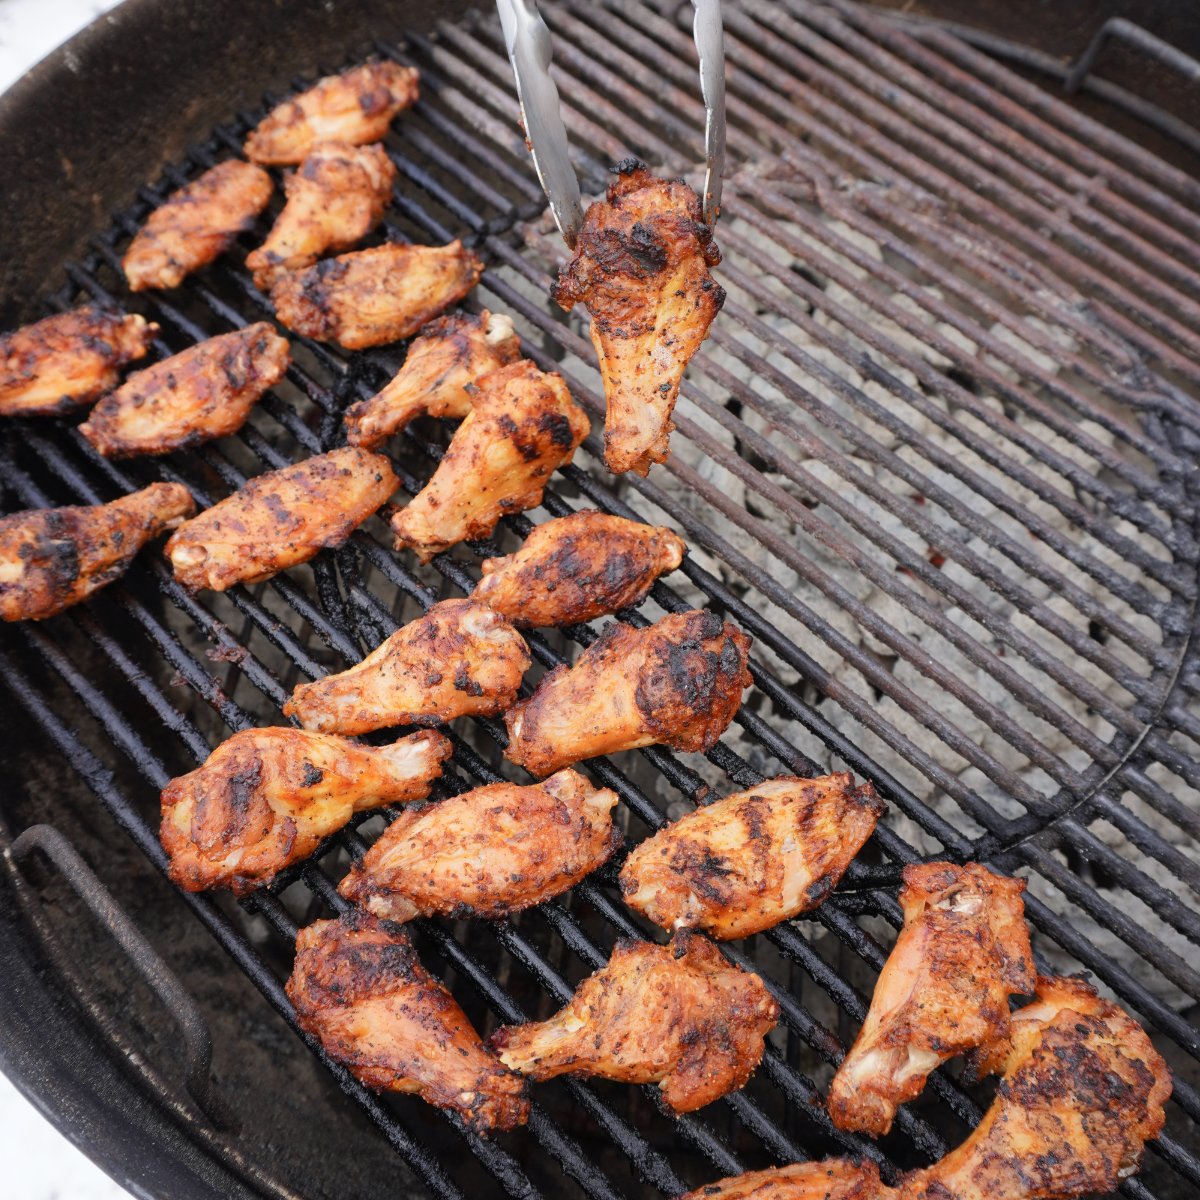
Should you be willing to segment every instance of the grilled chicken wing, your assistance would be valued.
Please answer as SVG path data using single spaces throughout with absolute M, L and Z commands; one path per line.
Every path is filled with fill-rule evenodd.
M 582 302 L 591 315 L 591 337 L 598 357 L 607 403 L 605 458 L 609 471 L 647 473 L 652 463 L 667 460 L 671 418 L 683 373 L 702 342 L 726 295 L 708 271 L 721 260 L 710 229 L 701 222 L 701 200 L 685 182 L 656 179 L 641 163 L 631 159 L 618 164 L 605 200 L 589 206 L 572 261 L 561 271 L 551 293 L 564 310 Z
M 591 510 L 585 510 L 541 524 L 531 533 L 520 550 L 506 557 L 486 560 L 480 565 L 483 575 L 473 597 L 507 616 L 518 627 L 561 626 L 585 622 L 641 603 L 656 579 L 680 566 L 686 548 L 681 539 L 665 527 L 656 527 Z
M 406 339 L 473 288 L 483 273 L 483 263 L 457 240 L 442 247 L 388 244 L 328 259 L 302 271 L 284 275 L 275 282 L 271 296 L 279 320 L 291 330 L 319 341 L 336 342 L 351 351 Z
M 391 522 L 397 549 L 412 548 L 423 563 L 460 541 L 488 536 L 503 516 L 539 505 L 548 479 L 554 470 L 568 462 L 590 429 L 586 414 L 574 403 L 560 375 L 543 373 L 527 359 L 492 372 L 478 381 L 472 408 L 457 431 L 429 483 Z
M 383 147 L 376 145 L 358 147 L 342 142 L 317 145 L 297 170 L 286 177 L 284 184 L 287 202 L 263 245 L 248 256 L 245 265 L 253 272 L 256 285 L 265 291 L 283 273 L 308 267 L 329 251 L 347 250 L 378 225 L 391 196 L 396 170 Z
M 402 370 L 375 396 L 352 404 L 344 416 L 349 444 L 374 448 L 421 416 L 462 419 L 470 412 L 473 401 L 471 386 L 479 378 L 520 358 L 520 346 L 510 318 L 483 310 L 478 316 L 458 312 L 429 322 L 409 348 Z
M 144 544 L 195 512 L 194 500 L 182 485 L 157 483 L 107 504 L 24 511 L 0 518 L 0 619 L 11 621 L 48 618 L 83 600 L 122 575 Z
M 174 288 L 191 273 L 213 261 L 231 245 L 238 234 L 249 230 L 272 196 L 273 183 L 269 174 L 259 167 L 236 159 L 220 163 L 174 193 L 152 213 L 131 243 L 121 264 L 131 291 Z
M 677 1200 L 878 1200 L 894 1196 L 893 1190 L 882 1184 L 877 1167 L 867 1159 L 860 1163 L 839 1159 L 808 1162 L 734 1176 L 700 1187 Z
M 863 1028 L 832 1082 L 828 1102 L 829 1114 L 837 1127 L 881 1134 L 889 1131 L 898 1106 L 919 1095 L 931 1070 L 954 1056 L 1005 1035 L 1009 1021 L 1009 994 L 1030 992 L 1035 980 L 1029 937 L 1023 914 L 1024 881 L 996 876 L 978 864 L 933 863 L 905 867 L 899 900 L 904 911 L 904 927 L 880 975 Z
M 661 743 L 683 751 L 703 751 L 712 747 L 733 718 L 751 678 L 746 667 L 750 638 L 709 612 L 693 611 L 668 616 L 643 630 L 613 622 L 571 667 L 559 666 L 543 677 L 533 695 L 504 714 L 510 740 L 505 756 L 539 777 L 586 758 Z
M 91 305 L 55 315 L 0 337 L 0 416 L 34 416 L 62 414 L 88 404 L 116 386 L 122 365 L 144 357 L 159 327 L 138 315 L 123 315 Z
M 355 734 L 394 725 L 442 723 L 463 715 L 493 715 L 506 709 L 515 699 L 522 678 L 531 661 L 524 639 L 497 613 L 467 600 L 448 600 L 434 605 L 425 615 L 396 631 L 357 665 L 340 673 L 297 687 L 284 709 L 285 715 L 296 717 L 306 729 Z
M 340 737 L 285 728 L 264 728 L 240 731 L 217 748 L 199 769 L 172 780 L 162 792 L 161 841 L 170 858 L 170 877 L 188 892 L 226 886 L 239 896 L 269 882 L 286 867 L 309 856 L 323 839 L 342 828 L 355 813 L 383 805 L 424 799 L 453 749 L 448 739 L 433 731 L 420 731 L 383 748 L 360 745 Z
M 103 456 L 114 458 L 164 453 L 231 434 L 241 427 L 262 395 L 284 377 L 289 361 L 289 344 L 268 323 L 261 322 L 199 343 L 130 376 L 122 386 L 99 401 L 79 430 Z
M 342 448 L 251 479 L 244 487 L 179 528 L 165 546 L 178 581 L 192 590 L 207 588 L 222 592 L 237 582 L 257 582 L 314 557 L 320 550 L 342 545 L 354 530 L 388 499 L 398 482 L 386 457 L 354 448 Z
M 826 898 L 872 831 L 884 808 L 869 782 L 857 786 L 849 773 L 810 779 L 779 777 L 686 815 L 641 844 L 628 857 L 619 877 L 626 904 L 666 929 L 698 928 L 721 940 L 748 936 L 816 907 Z
M 278 105 L 249 135 L 244 146 L 245 155 L 254 162 L 272 165 L 299 164 L 318 143 L 334 141 L 358 146 L 383 139 L 395 115 L 416 103 L 419 93 L 419 72 L 414 68 L 386 62 L 364 65 L 341 74 L 323 77 L 312 88 Z
M 584 776 L 567 769 L 539 784 L 523 787 L 505 782 L 485 786 L 417 812 L 402 813 L 338 887 L 342 896 L 380 917 L 396 921 L 431 915 L 474 916 L 493 920 L 538 904 L 574 886 L 609 859 L 623 840 L 610 819 L 618 797 L 611 790 L 594 788 Z
M 319 921 L 301 930 L 297 938 L 297 956 L 286 990 L 302 1028 L 318 1039 L 326 1053 L 374 1090 L 414 1094 L 435 1107 L 456 1111 L 478 1132 L 509 1129 L 524 1123 L 529 1115 L 525 1081 L 505 1069 L 483 1043 L 448 990 L 425 971 L 403 930 L 359 912 L 338 919 Z
M 634 940 L 618 941 L 608 965 L 582 982 L 565 1008 L 545 1022 L 499 1028 L 490 1039 L 504 1065 L 539 1081 L 565 1074 L 597 1076 L 632 1083 L 659 1083 L 664 1101 L 677 1113 L 690 1112 L 744 1085 L 762 1058 L 765 1036 L 777 1021 L 778 1006 L 758 976 L 730 964 L 713 944 L 700 937 L 681 932 L 667 947 Z

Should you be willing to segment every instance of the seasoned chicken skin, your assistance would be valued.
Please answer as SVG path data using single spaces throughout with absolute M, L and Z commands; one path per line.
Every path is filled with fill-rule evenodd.
M 460 541 L 488 536 L 503 516 L 538 506 L 552 471 L 568 462 L 589 431 L 588 417 L 574 402 L 560 375 L 543 373 L 530 360 L 522 360 L 488 374 L 478 381 L 473 406 L 459 427 L 428 485 L 391 520 L 397 549 L 412 548 L 423 563 Z
M 286 989 L 302 1028 L 318 1039 L 329 1057 L 345 1066 L 370 1089 L 416 1095 L 433 1106 L 458 1112 L 477 1133 L 509 1129 L 527 1122 L 530 1111 L 523 1079 L 505 1069 L 486 1047 L 449 991 L 425 971 L 403 929 L 360 912 L 316 923 L 299 931 L 295 964 Z
M 881 1200 L 885 1196 L 893 1196 L 893 1191 L 882 1184 L 877 1167 L 867 1159 L 860 1163 L 839 1159 L 817 1162 L 807 1162 L 729 1177 L 687 1193 L 677 1200 Z
M 483 273 L 483 263 L 458 240 L 439 247 L 392 243 L 327 259 L 307 269 L 279 277 L 270 294 L 278 319 L 294 332 L 320 341 L 335 342 L 352 351 L 406 339 L 473 288 Z
M 396 170 L 383 147 L 376 145 L 358 147 L 342 142 L 317 145 L 298 168 L 284 179 L 287 201 L 264 244 L 247 257 L 246 264 L 259 288 L 267 290 L 281 274 L 311 266 L 326 252 L 349 249 L 379 224 L 392 193 Z
M 285 375 L 289 360 L 289 344 L 267 322 L 261 322 L 199 343 L 130 376 L 122 386 L 101 399 L 79 430 L 103 456 L 114 458 L 164 453 L 228 435 L 242 427 L 255 403 Z
M 611 472 L 646 474 L 653 463 L 667 460 L 671 418 L 683 374 L 724 302 L 725 293 L 708 272 L 721 259 L 709 228 L 702 221 L 701 200 L 685 182 L 657 179 L 639 162 L 630 158 L 617 165 L 605 199 L 589 205 L 571 263 L 564 267 L 552 289 L 553 298 L 566 310 L 581 302 L 591 315 L 591 336 L 598 358 L 606 396 L 605 461 Z
M 107 504 L 23 511 L 0 518 L 0 619 L 11 621 L 48 618 L 81 601 L 121 576 L 140 549 L 149 541 L 196 511 L 194 501 L 185 487 L 175 484 L 157 483 Z
M 153 211 L 126 251 L 121 267 L 132 291 L 174 288 L 191 273 L 213 261 L 231 245 L 238 234 L 250 229 L 271 198 L 274 185 L 269 174 L 260 167 L 236 159 L 219 163 L 177 191 Z
M 430 321 L 409 348 L 402 370 L 376 395 L 351 405 L 344 415 L 349 444 L 374 448 L 421 416 L 461 420 L 472 410 L 474 381 L 491 372 L 520 358 L 520 345 L 509 317 L 484 310 L 477 316 L 459 312 Z
M 296 688 L 283 711 L 309 729 L 354 735 L 393 725 L 439 723 L 466 715 L 493 715 L 511 706 L 531 659 L 524 639 L 497 613 L 467 600 L 449 600 L 433 605 L 427 613 L 396 631 L 357 665 L 345 671 Z
M 571 667 L 559 666 L 543 677 L 533 695 L 504 714 L 510 740 L 506 757 L 539 777 L 586 758 L 661 743 L 682 751 L 710 750 L 731 721 L 740 704 L 742 692 L 752 681 L 746 666 L 750 637 L 710 612 L 692 611 L 668 616 L 642 630 L 614 621 Z
M 539 1081 L 565 1074 L 596 1076 L 632 1083 L 658 1083 L 666 1103 L 677 1113 L 693 1111 L 744 1085 L 762 1060 L 765 1036 L 776 1023 L 779 1007 L 759 977 L 729 963 L 711 942 L 682 932 L 667 946 L 625 939 L 618 941 L 608 965 L 582 982 L 565 1008 L 545 1022 L 499 1028 L 490 1039 L 504 1065 Z
M 188 892 L 223 886 L 240 895 L 269 882 L 286 867 L 309 856 L 323 839 L 342 828 L 355 813 L 383 805 L 424 799 L 453 749 L 448 739 L 433 731 L 422 731 L 383 747 L 363 746 L 339 737 L 287 728 L 264 728 L 239 731 L 216 749 L 199 769 L 172 780 L 161 794 L 162 823 L 159 837 L 170 858 L 170 877 Z
M 672 531 L 592 510 L 584 510 L 538 525 L 518 551 L 506 557 L 485 560 L 481 565 L 483 577 L 473 597 L 505 615 L 518 627 L 561 626 L 585 622 L 638 604 L 648 593 L 656 579 L 680 566 L 686 547 Z
M 780 777 L 692 812 L 647 839 L 629 855 L 619 877 L 624 900 L 632 908 L 667 929 L 698 928 L 719 939 L 744 938 L 818 906 L 827 897 L 874 828 L 884 808 L 869 782 L 858 786 L 849 773 L 810 779 Z
M 92 305 L 54 315 L 0 337 L 0 416 L 59 415 L 88 404 L 116 386 L 121 366 L 145 356 L 159 327 L 138 315 L 124 315 Z
M 862 1029 L 832 1082 L 827 1107 L 838 1128 L 881 1134 L 889 1131 L 898 1106 L 919 1095 L 931 1070 L 961 1053 L 1006 1035 L 1009 1023 L 1009 994 L 1031 992 L 1035 976 L 1022 899 L 1024 881 L 995 875 L 979 864 L 931 863 L 905 867 L 900 898 L 905 924 L 881 973 Z
M 387 62 L 364 65 L 342 73 L 322 78 L 312 88 L 278 105 L 249 135 L 244 146 L 245 155 L 254 162 L 270 165 L 299 164 L 319 143 L 332 141 L 360 145 L 383 139 L 395 115 L 416 103 L 419 95 L 419 72 L 414 68 Z
M 342 545 L 356 528 L 388 499 L 399 484 L 386 457 L 354 448 L 342 448 L 251 479 L 244 487 L 180 527 L 164 547 L 178 580 L 187 588 L 223 591 L 235 583 L 259 581 L 313 558 L 320 550 Z

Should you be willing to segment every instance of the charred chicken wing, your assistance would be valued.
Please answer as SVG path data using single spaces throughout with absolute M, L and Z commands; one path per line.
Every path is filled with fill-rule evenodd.
M 355 813 L 383 805 L 424 799 L 453 749 L 448 740 L 434 731 L 422 731 L 383 747 L 360 745 L 340 737 L 284 728 L 264 728 L 240 731 L 216 749 L 199 769 L 171 781 L 162 793 L 161 841 L 169 856 L 171 878 L 188 892 L 224 886 L 241 895 L 271 881 L 281 869 L 310 855 L 322 840 L 343 827 Z
M 858 1163 L 839 1159 L 817 1162 L 807 1162 L 730 1177 L 701 1187 L 678 1198 L 678 1200 L 879 1200 L 894 1196 L 893 1190 L 882 1185 L 877 1166 L 868 1160 Z
M 605 458 L 609 471 L 647 473 L 652 463 L 666 461 L 672 416 L 682 376 L 724 301 L 725 293 L 708 271 L 721 260 L 710 229 L 701 222 L 701 200 L 685 182 L 657 179 L 637 160 L 627 160 L 619 164 L 605 200 L 589 206 L 572 260 L 561 272 L 551 294 L 565 310 L 581 302 L 591 315 L 591 337 L 598 357 L 606 398 Z
M 79 602 L 121 576 L 144 544 L 195 512 L 194 500 L 183 485 L 158 483 L 107 504 L 24 511 L 0 518 L 0 619 L 11 621 L 47 618 Z
M 177 579 L 192 591 L 206 588 L 223 591 L 237 582 L 257 582 L 314 557 L 321 549 L 341 546 L 354 530 L 388 499 L 398 482 L 386 458 L 355 448 L 342 448 L 254 478 L 235 493 L 180 527 L 165 546 Z
M 777 1021 L 778 1006 L 759 977 L 730 964 L 713 944 L 700 937 L 681 932 L 667 947 L 629 939 L 618 942 L 608 964 L 581 984 L 569 1004 L 546 1022 L 498 1028 L 490 1040 L 505 1065 L 538 1081 L 564 1074 L 597 1076 L 632 1083 L 659 1083 L 664 1101 L 677 1113 L 690 1112 L 744 1086 L 762 1058 L 765 1036 Z
M 283 711 L 309 729 L 353 735 L 393 725 L 439 723 L 466 715 L 493 715 L 511 706 L 531 659 L 524 639 L 499 614 L 466 600 L 448 600 L 434 605 L 425 615 L 396 631 L 360 663 L 346 671 L 297 687 Z
M 297 956 L 286 990 L 303 1029 L 318 1039 L 328 1056 L 345 1066 L 370 1089 L 417 1095 L 429 1104 L 458 1112 L 476 1132 L 509 1129 L 524 1123 L 530 1115 L 524 1080 L 504 1068 L 486 1047 L 449 991 L 425 971 L 403 929 L 360 912 L 334 920 L 319 921 L 303 929 L 297 937 Z

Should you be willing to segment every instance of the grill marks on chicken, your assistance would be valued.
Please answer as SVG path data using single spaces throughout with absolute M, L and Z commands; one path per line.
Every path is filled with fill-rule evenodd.
M 370 1089 L 416 1095 L 433 1106 L 458 1112 L 476 1132 L 511 1129 L 529 1120 L 525 1081 L 505 1068 L 487 1048 L 447 989 L 425 971 L 404 931 L 360 912 L 339 919 L 315 922 L 298 933 L 296 962 L 286 988 L 301 1027 L 318 1039 L 328 1056 L 345 1066 Z
M 397 549 L 412 548 L 423 563 L 460 541 L 488 536 L 502 517 L 539 505 L 550 474 L 569 461 L 589 430 L 588 416 L 574 402 L 560 375 L 541 372 L 530 360 L 521 360 L 479 378 L 470 411 L 459 427 L 428 485 L 391 522 Z
M 743 938 L 816 907 L 828 896 L 885 811 L 869 782 L 858 786 L 846 772 L 815 779 L 777 778 L 688 814 L 642 843 L 629 855 L 619 877 L 625 904 L 667 929 L 698 928 L 719 939 Z
M 386 501 L 398 484 L 387 458 L 356 448 L 342 448 L 254 478 L 236 492 L 176 530 L 165 549 L 180 583 L 193 590 L 205 588 L 222 591 L 239 582 L 256 582 L 308 560 L 323 549 L 342 545 L 354 530 Z
M 0 518 L 0 619 L 11 621 L 48 618 L 81 601 L 123 575 L 140 549 L 149 541 L 193 513 L 196 505 L 186 488 L 177 484 L 157 483 L 107 504 L 23 511 Z
M 610 472 L 646 474 L 653 463 L 667 460 L 671 418 L 685 368 L 706 337 L 709 326 L 724 303 L 725 293 L 708 271 L 721 260 L 710 229 L 703 223 L 700 197 L 681 180 L 667 181 L 654 177 L 641 162 L 630 158 L 614 167 L 617 177 L 608 189 L 606 199 L 589 205 L 572 260 L 560 273 L 551 294 L 566 311 L 581 302 L 591 315 L 591 336 L 598 358 L 606 397 L 605 460 Z
M 677 1200 L 882 1200 L 893 1192 L 880 1181 L 878 1168 L 868 1160 L 858 1163 L 846 1160 L 834 1159 L 820 1162 L 807 1162 L 729 1177 L 687 1193 Z

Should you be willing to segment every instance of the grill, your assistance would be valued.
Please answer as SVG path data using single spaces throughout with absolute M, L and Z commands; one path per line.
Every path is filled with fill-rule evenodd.
M 927 856 L 983 861 L 1028 878 L 1027 911 L 1043 969 L 1088 971 L 1147 1024 L 1177 1073 L 1166 1132 L 1122 1194 L 1182 1198 L 1200 1184 L 1194 1123 L 1199 1118 L 1200 886 L 1200 660 L 1195 653 L 1200 364 L 1188 353 L 1200 331 L 1200 185 L 1182 170 L 1052 96 L 954 33 L 850 5 L 726 0 L 730 169 L 719 236 L 728 301 L 682 390 L 671 461 L 646 480 L 605 475 L 595 434 L 545 495 L 550 516 L 587 505 L 679 528 L 691 553 L 632 622 L 703 604 L 753 634 L 754 689 L 724 740 L 702 760 L 655 749 L 586 764 L 588 774 L 617 791 L 630 843 L 697 803 L 776 774 L 848 768 L 873 782 L 892 810 L 836 892 L 816 913 L 726 949 L 767 978 L 783 1010 L 762 1066 L 745 1091 L 675 1122 L 646 1090 L 564 1080 L 537 1088 L 529 1129 L 488 1142 L 412 1100 L 374 1098 L 334 1063 L 325 1065 L 431 1195 L 670 1195 L 727 1173 L 836 1152 L 873 1158 L 888 1179 L 945 1153 L 977 1121 L 987 1097 L 941 1071 L 881 1143 L 832 1130 L 819 1097 L 858 1023 L 901 916 L 894 896 L 902 864 Z M 512 517 L 495 536 L 412 569 L 375 521 L 307 568 L 224 595 L 188 596 L 153 551 L 94 601 L 48 623 L 4 631 L 0 670 L 16 701 L 149 861 L 161 870 L 156 794 L 172 775 L 191 769 L 230 731 L 273 722 L 294 684 L 345 667 L 436 600 L 470 590 L 478 557 L 511 551 L 532 525 Z M 497 22 L 478 16 L 375 51 L 421 68 L 424 98 L 387 141 L 402 181 L 383 236 L 429 242 L 464 236 L 489 264 L 473 302 L 513 314 L 530 357 L 563 374 L 582 405 L 604 412 L 585 329 L 546 298 L 560 249 L 528 161 Z M 335 446 L 345 405 L 378 389 L 401 362 L 392 349 L 349 356 L 294 338 L 294 366 L 237 437 L 158 461 L 104 462 L 73 430 L 30 424 L 5 432 L 0 469 L 8 508 L 103 501 L 158 478 L 183 482 L 207 505 L 259 472 Z M 671 4 L 566 3 L 548 7 L 560 91 L 585 193 L 603 188 L 607 164 L 635 152 L 660 170 L 697 176 L 703 124 L 686 12 Z M 485 1034 L 495 1023 L 547 1016 L 637 923 L 619 902 L 612 865 L 564 897 L 506 923 L 420 922 L 418 948 Z M 167 193 L 239 146 L 266 106 L 219 127 L 93 241 L 50 303 L 116 299 L 160 322 L 159 355 L 271 314 L 234 254 L 170 294 L 128 300 L 115 267 L 128 237 Z M 341 907 L 334 884 L 387 820 L 373 815 L 326 843 L 311 861 L 245 901 L 179 896 L 294 1030 L 283 987 L 296 928 Z M 443 795 L 497 779 L 504 726 L 483 719 L 460 731 Z M 389 448 L 407 493 L 419 491 L 445 445 L 445 431 L 420 423 Z M 567 661 L 596 631 L 581 627 L 529 639 L 541 667 Z M 262 1194 L 295 1194 L 255 1175 Z

